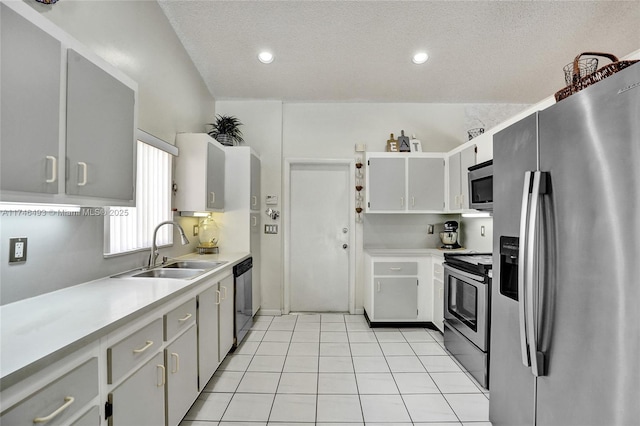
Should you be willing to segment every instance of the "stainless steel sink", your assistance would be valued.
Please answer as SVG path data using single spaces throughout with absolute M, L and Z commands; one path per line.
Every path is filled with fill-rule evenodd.
M 184 261 L 178 261 L 165 265 L 160 268 L 165 269 L 170 269 L 174 268 L 183 269 L 201 269 L 210 270 L 215 268 L 228 262 L 224 261 L 219 261 L 210 262 L 208 261 L 186 260 Z
M 154 269 L 145 271 L 131 276 L 131 277 L 136 278 L 148 277 L 155 278 L 167 278 L 186 279 L 190 279 L 202 274 L 204 274 L 208 270 L 200 269 L 164 269 Z

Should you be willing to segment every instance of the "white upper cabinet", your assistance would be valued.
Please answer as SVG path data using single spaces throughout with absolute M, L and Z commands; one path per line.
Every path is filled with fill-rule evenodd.
M 175 201 L 175 207 L 182 212 L 192 212 L 223 211 L 225 206 L 225 148 L 206 133 L 183 133 L 176 136 L 176 144 L 179 149 L 179 155 L 175 162 L 175 180 L 178 186 Z
M 448 211 L 454 211 L 469 210 L 468 168 L 476 164 L 476 145 L 469 145 L 462 150 L 449 155 L 448 159 L 449 167 L 448 178 L 449 176 L 449 187 L 448 198 L 449 202 Z
M 137 84 L 117 69 L 107 63 L 23 2 L 3 2 L 0 7 L 1 23 L 1 141 L 0 148 L 1 158 L 0 201 L 36 203 L 67 204 L 90 206 L 112 205 L 131 206 L 135 204 L 135 140 Z
M 442 212 L 444 208 L 444 154 L 434 153 L 413 153 L 409 155 L 397 153 L 367 153 L 366 183 L 365 188 L 367 205 L 366 212 L 371 213 L 389 213 L 408 212 L 412 213 L 425 212 Z

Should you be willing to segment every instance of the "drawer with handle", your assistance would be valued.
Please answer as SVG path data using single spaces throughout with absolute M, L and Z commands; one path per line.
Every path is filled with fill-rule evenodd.
M 153 322 L 115 344 L 107 349 L 107 379 L 109 384 L 116 382 L 126 373 L 139 363 L 147 359 L 159 350 L 162 346 L 163 330 L 163 326 L 162 319 L 159 318 Z
M 190 325 L 195 323 L 196 319 L 196 299 L 193 298 L 164 315 L 164 340 L 166 341 L 170 340 L 182 331 L 188 329 Z
M 417 275 L 418 269 L 418 262 L 374 262 L 373 267 L 375 277 L 376 276 L 401 275 Z
M 94 357 L 65 375 L 41 389 L 5 412 L 0 415 L 0 425 L 24 425 L 39 424 L 54 425 L 69 424 L 69 419 L 87 407 L 88 403 L 98 395 L 99 390 L 98 375 L 98 359 Z

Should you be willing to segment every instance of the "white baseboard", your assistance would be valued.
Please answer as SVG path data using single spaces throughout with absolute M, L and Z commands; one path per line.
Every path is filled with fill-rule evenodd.
M 259 315 L 272 316 L 281 316 L 282 314 L 281 310 L 277 309 L 264 309 L 260 308 L 256 314 L 256 315 L 261 316 Z
M 356 309 L 355 310 L 355 314 L 358 315 L 363 315 L 364 313 L 364 308 L 358 308 Z

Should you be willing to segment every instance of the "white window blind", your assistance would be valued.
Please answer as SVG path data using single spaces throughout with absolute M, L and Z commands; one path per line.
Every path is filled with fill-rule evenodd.
M 171 204 L 171 183 L 172 155 L 165 151 L 138 140 L 137 145 L 136 207 L 112 207 L 105 220 L 105 255 L 114 255 L 143 249 L 151 247 L 154 228 L 160 223 L 172 219 Z M 157 246 L 173 244 L 173 227 L 165 226 L 159 229 L 157 235 Z

